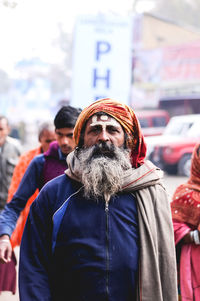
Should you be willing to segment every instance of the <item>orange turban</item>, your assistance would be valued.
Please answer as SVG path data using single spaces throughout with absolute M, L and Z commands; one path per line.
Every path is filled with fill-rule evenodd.
M 125 104 L 121 103 L 109 98 L 100 99 L 90 105 L 84 109 L 83 109 L 78 118 L 74 130 L 74 137 L 76 145 L 80 144 L 79 143 L 81 132 L 84 125 L 88 120 L 91 116 L 98 112 L 104 112 L 108 114 L 117 120 L 121 125 L 124 129 L 127 134 L 129 139 L 130 139 L 129 144 L 131 148 L 131 155 L 132 163 L 133 167 L 137 167 L 143 163 L 146 153 L 146 146 L 143 135 L 142 136 L 140 125 L 136 116 L 133 110 Z

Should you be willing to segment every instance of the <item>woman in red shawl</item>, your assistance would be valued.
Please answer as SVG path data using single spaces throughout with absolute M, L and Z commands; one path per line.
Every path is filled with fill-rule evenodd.
M 192 157 L 191 170 L 191 174 L 189 179 L 186 183 L 179 186 L 174 193 L 173 200 L 171 204 L 175 239 L 177 250 L 177 254 L 179 274 L 179 280 L 181 296 L 182 301 L 190 300 L 193 301 L 200 301 L 200 237 L 199 233 L 200 227 L 200 144 L 195 146 Z

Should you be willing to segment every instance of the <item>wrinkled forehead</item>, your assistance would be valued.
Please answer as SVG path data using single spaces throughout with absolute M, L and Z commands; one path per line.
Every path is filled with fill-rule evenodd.
M 88 126 L 92 127 L 97 126 L 102 126 L 103 128 L 108 126 L 121 127 L 120 123 L 117 120 L 110 116 L 106 114 L 96 115 L 96 114 L 92 116 L 91 116 L 88 121 Z

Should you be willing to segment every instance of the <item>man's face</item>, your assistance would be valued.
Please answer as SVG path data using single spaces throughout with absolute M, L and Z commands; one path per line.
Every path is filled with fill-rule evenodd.
M 45 130 L 45 132 L 44 130 L 40 138 L 40 141 L 43 153 L 44 152 L 46 152 L 49 148 L 50 143 L 54 141 L 55 139 L 56 141 L 56 136 L 54 131 Z
M 112 144 L 117 147 L 120 147 L 124 145 L 125 136 L 122 127 L 119 122 L 118 122 L 113 118 L 107 115 L 100 115 L 102 116 L 93 115 L 88 121 L 86 127 L 84 135 L 84 146 L 87 147 L 93 146 L 93 145 L 102 143 Z
M 61 150 L 63 154 L 68 155 L 75 147 L 75 142 L 73 138 L 73 133 L 74 129 L 72 128 L 60 128 L 55 130 L 56 135 L 56 139 Z
M 125 139 L 125 135 L 122 126 L 113 118 L 105 114 L 100 116 L 94 115 L 87 122 L 84 134 L 84 147 L 79 149 L 77 153 L 80 163 L 82 175 L 82 182 L 84 186 L 84 197 L 96 199 L 104 197 L 107 202 L 110 199 L 111 195 L 115 195 L 122 188 L 124 171 L 130 169 L 131 165 L 129 151 L 124 145 Z
M 0 122 L 0 146 L 2 146 L 5 142 L 5 140 L 7 136 L 8 135 L 10 130 L 6 119 L 1 119 Z

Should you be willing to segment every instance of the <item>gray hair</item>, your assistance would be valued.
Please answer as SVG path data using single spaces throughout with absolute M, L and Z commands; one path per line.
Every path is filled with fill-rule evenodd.
M 42 123 L 39 127 L 38 134 L 38 138 L 39 142 L 40 140 L 46 131 L 50 131 L 54 132 L 55 129 L 54 128 L 53 122 L 46 122 Z

